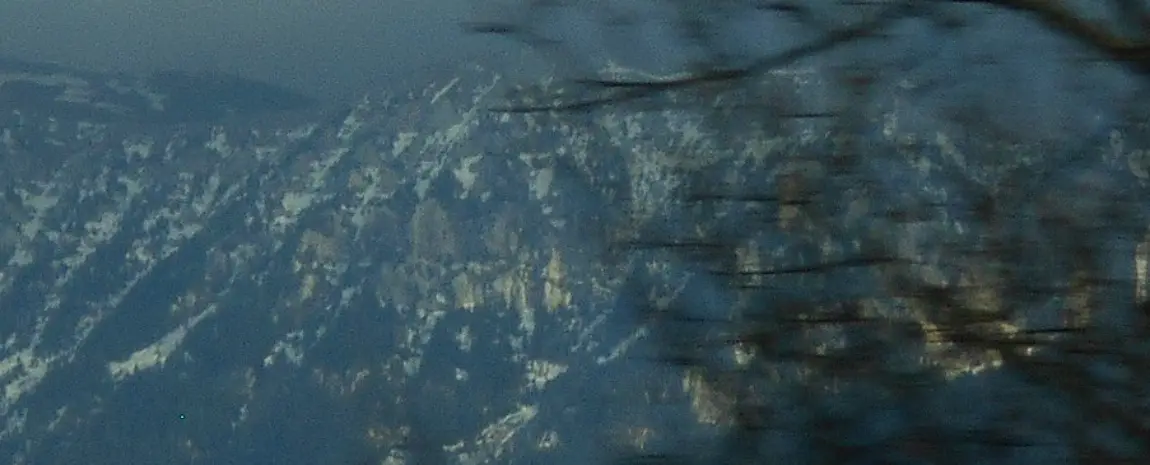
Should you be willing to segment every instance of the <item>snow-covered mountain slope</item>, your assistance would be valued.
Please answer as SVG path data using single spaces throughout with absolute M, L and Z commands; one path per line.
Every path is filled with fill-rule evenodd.
M 722 152 L 701 120 L 671 111 L 641 113 L 511 114 L 486 111 L 502 103 L 504 81 L 496 73 L 470 68 L 407 96 L 369 95 L 341 110 L 309 110 L 306 100 L 270 86 L 230 80 L 198 81 L 172 74 L 137 81 L 38 65 L 5 62 L 0 127 L 0 354 L 0 461 L 16 464 L 132 464 L 499 463 L 585 463 L 609 457 L 605 443 L 642 447 L 696 434 L 688 425 L 712 422 L 718 405 L 694 379 L 639 359 L 649 331 L 627 310 L 636 294 L 621 292 L 635 270 L 664 277 L 664 286 L 637 295 L 706 299 L 648 254 L 622 255 L 605 244 L 664 216 L 687 167 L 723 166 L 723 182 L 755 185 L 809 169 L 795 148 L 805 143 L 759 136 L 740 141 L 730 158 L 698 159 L 693 154 Z M 920 182 L 962 160 L 944 138 L 930 149 L 952 165 L 923 163 L 890 173 L 888 191 Z M 764 243 L 758 258 L 738 257 L 749 265 L 832 249 L 813 240 L 803 248 L 785 249 Z M 943 229 L 962 230 L 961 217 L 907 232 L 905 248 Z M 882 205 L 843 198 L 848 220 Z M 779 221 L 805 222 L 780 210 Z
M 627 162 L 589 159 L 595 153 L 613 151 L 611 140 L 595 141 L 582 129 L 486 112 L 500 78 L 491 72 L 468 70 L 409 97 L 368 96 L 342 112 L 303 112 L 242 122 L 189 120 L 171 124 L 108 117 L 17 102 L 3 110 L 0 227 L 0 377 L 5 385 L 0 403 L 0 460 L 9 463 L 343 463 L 402 454 L 404 437 L 417 436 L 435 450 L 418 453 L 472 463 L 504 462 L 512 451 L 592 450 L 604 433 L 631 428 L 624 417 L 604 418 L 604 402 L 633 408 L 646 394 L 623 388 L 645 370 L 621 361 L 643 333 L 616 305 L 620 268 L 603 259 L 608 191 L 643 193 L 647 185 L 633 185 Z M 151 104 L 118 100 L 129 93 L 85 83 L 109 82 L 52 69 L 61 96 L 82 88 L 86 108 L 129 108 L 114 114 L 147 115 Z M 588 190 L 563 169 L 615 169 L 604 185 Z M 552 154 L 562 144 L 579 163 L 559 164 Z M 657 172 L 642 181 L 657 187 Z M 417 422 L 429 431 L 409 431 Z

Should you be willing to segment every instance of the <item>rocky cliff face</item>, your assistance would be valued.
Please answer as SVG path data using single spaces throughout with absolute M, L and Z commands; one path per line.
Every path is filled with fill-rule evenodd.
M 468 464 L 535 461 L 544 453 L 572 463 L 597 455 L 604 437 L 643 437 L 639 406 L 650 403 L 659 369 L 625 361 L 644 333 L 621 308 L 617 295 L 625 265 L 605 258 L 603 245 L 614 198 L 642 198 L 661 188 L 658 169 L 595 154 L 617 152 L 618 139 L 594 137 L 583 127 L 485 111 L 497 98 L 498 75 L 473 69 L 408 96 L 368 96 L 346 109 L 227 121 L 152 117 L 152 99 L 123 100 L 118 88 L 90 85 L 105 78 L 61 69 L 40 70 L 52 93 L 32 95 L 9 73 L 0 160 L 0 298 L 1 460 L 10 463 L 372 463 L 401 460 Z M 601 184 L 583 185 L 563 170 L 594 171 Z M 124 117 L 94 117 L 107 110 Z
M 370 95 L 347 108 L 311 110 L 286 93 L 242 102 L 244 119 L 225 111 L 157 113 L 156 101 L 183 101 L 148 86 L 117 87 L 104 77 L 54 68 L 10 72 L 0 86 L 6 104 L 0 117 L 0 381 L 0 461 L 16 464 L 416 463 L 474 465 L 486 463 L 586 463 L 606 457 L 603 443 L 642 448 L 692 435 L 696 420 L 714 421 L 716 405 L 697 380 L 640 360 L 647 331 L 630 313 L 624 283 L 635 270 L 657 275 L 670 273 L 641 255 L 619 255 L 604 244 L 664 211 L 685 167 L 720 163 L 680 156 L 712 145 L 700 120 L 676 114 L 515 115 L 485 111 L 501 102 L 500 76 L 474 68 L 404 96 Z M 796 146 L 761 134 L 740 144 L 742 154 L 726 161 L 726 181 L 752 184 L 805 170 L 802 159 L 771 158 Z M 642 294 L 657 298 L 706 297 L 667 277 L 667 287 Z M 903 172 L 892 184 L 919 182 L 946 166 L 925 164 Z M 761 254 L 740 253 L 747 266 L 795 252 L 761 244 Z M 941 138 L 931 143 L 941 158 L 960 159 Z M 879 204 L 843 200 L 856 217 Z M 197 95 L 196 84 L 166 76 L 188 95 Z M 779 210 L 779 222 L 801 224 L 804 218 Z M 204 89 L 231 92 L 228 82 L 214 81 Z

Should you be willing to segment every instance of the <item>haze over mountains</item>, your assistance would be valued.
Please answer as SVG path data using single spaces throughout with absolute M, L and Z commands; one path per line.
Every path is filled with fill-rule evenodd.
M 418 87 L 462 62 L 477 61 L 509 70 L 522 68 L 521 48 L 505 41 L 465 34 L 459 24 L 477 12 L 468 1 L 423 2 L 411 0 L 257 1 L 39 0 L 0 3 L 0 53 L 28 60 L 57 62 L 80 68 L 144 75 L 169 68 L 192 73 L 224 73 L 281 85 L 323 100 L 353 99 L 372 89 Z

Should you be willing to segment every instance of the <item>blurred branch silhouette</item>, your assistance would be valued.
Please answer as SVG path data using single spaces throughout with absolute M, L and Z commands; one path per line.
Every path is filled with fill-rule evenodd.
M 1143 87 L 1150 78 L 1150 2 L 1131 0 L 1098 1 L 1077 7 L 1057 0 L 914 1 L 658 0 L 650 4 L 667 12 L 683 66 L 655 77 L 624 76 L 587 64 L 575 45 L 548 35 L 548 13 L 585 11 L 606 29 L 640 30 L 639 3 L 532 0 L 521 7 L 515 21 L 476 22 L 471 30 L 516 39 L 567 65 L 581 65 L 562 93 L 532 95 L 496 110 L 509 112 L 632 111 L 671 109 L 701 116 L 716 143 L 706 149 L 759 157 L 755 164 L 681 163 L 684 182 L 663 214 L 686 219 L 678 230 L 640 224 L 614 245 L 634 253 L 694 264 L 701 281 L 714 284 L 732 303 L 724 308 L 699 308 L 699 298 L 649 299 L 642 312 L 661 348 L 660 358 L 705 384 L 714 403 L 724 406 L 723 437 L 712 447 L 685 446 L 681 451 L 635 451 L 632 463 L 1148 463 L 1150 457 L 1150 300 L 1147 295 L 1147 256 L 1150 252 L 1150 192 L 1146 192 L 1150 130 L 1145 92 L 1114 106 L 1113 125 L 1105 130 L 1077 128 L 1070 117 L 1058 137 L 1030 134 L 1026 124 L 1014 124 L 989 85 L 978 89 L 989 105 L 952 104 L 926 125 L 948 130 L 901 135 L 888 101 L 924 102 L 967 84 L 985 62 L 972 58 L 932 79 L 908 81 L 938 53 L 932 44 L 961 36 L 989 17 L 1025 31 L 1028 24 L 1061 41 L 1062 50 L 1088 54 Z M 828 81 L 830 107 L 816 106 L 778 73 L 800 65 L 817 67 Z M 749 17 L 788 40 L 765 52 L 762 36 L 731 38 Z M 632 292 L 646 297 L 659 275 L 636 276 Z M 1090 62 L 1065 60 L 1053 67 L 1086 75 Z M 679 154 L 682 159 L 711 160 L 714 153 Z M 768 149 L 754 140 L 782 140 Z

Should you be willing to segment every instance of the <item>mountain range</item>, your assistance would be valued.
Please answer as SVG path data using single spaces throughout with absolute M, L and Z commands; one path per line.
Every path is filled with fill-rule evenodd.
M 719 144 L 701 119 L 680 112 L 512 113 L 490 110 L 535 89 L 504 81 L 498 73 L 471 66 L 411 94 L 373 93 L 346 105 L 323 105 L 287 89 L 239 78 L 168 72 L 136 78 L 8 59 L 0 61 L 0 271 L 0 461 L 13 464 L 387 464 L 584 463 L 607 460 L 615 450 L 653 448 L 709 436 L 723 403 L 690 375 L 651 361 L 650 331 L 632 312 L 635 294 L 708 300 L 708 290 L 683 289 L 689 277 L 650 255 L 622 253 L 608 246 L 613 238 L 660 223 L 688 166 L 721 166 L 722 179 L 754 183 L 810 168 L 807 161 L 774 156 L 811 141 L 784 141 L 761 134 L 742 140 L 734 155 L 699 160 L 681 154 Z M 964 160 L 945 138 L 928 140 L 940 162 L 884 172 L 892 187 L 912 185 Z M 942 228 L 961 229 L 960 218 L 915 230 L 907 247 Z M 660 283 L 640 293 L 624 292 L 637 275 L 662 277 Z M 844 198 L 843 209 L 876 209 L 879 202 Z M 817 253 L 818 243 L 801 250 L 765 251 L 763 256 Z M 1147 179 L 1130 163 L 1131 180 Z M 970 378 L 979 370 L 955 367 Z

